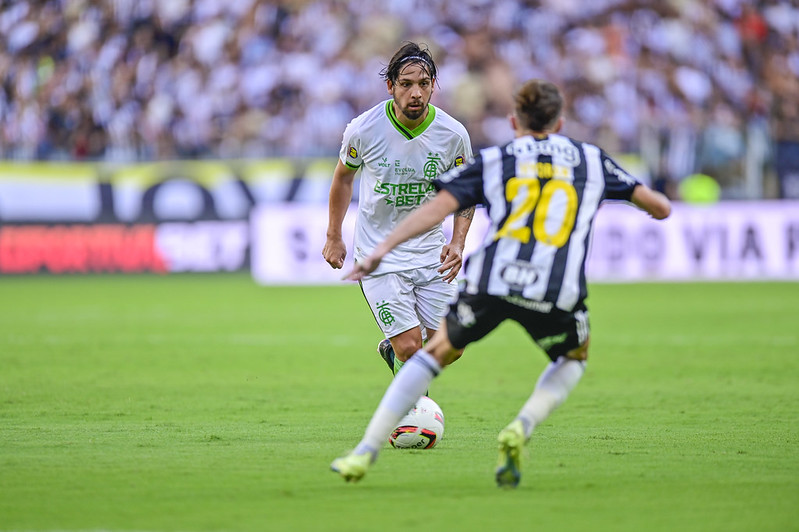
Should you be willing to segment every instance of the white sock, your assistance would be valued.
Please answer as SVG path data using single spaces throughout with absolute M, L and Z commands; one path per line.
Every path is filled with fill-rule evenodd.
M 372 452 L 375 456 L 385 443 L 391 431 L 397 424 L 402 417 L 406 415 L 416 402 L 427 390 L 431 382 L 440 372 L 441 368 L 436 359 L 421 348 L 405 363 L 390 384 L 368 425 L 363 438 L 355 449 L 355 453 Z
M 529 438 L 536 426 L 545 420 L 559 405 L 563 403 L 582 377 L 585 369 L 585 362 L 575 360 L 562 356 L 556 361 L 549 364 L 539 378 L 534 391 L 517 416 L 523 423 L 526 437 Z

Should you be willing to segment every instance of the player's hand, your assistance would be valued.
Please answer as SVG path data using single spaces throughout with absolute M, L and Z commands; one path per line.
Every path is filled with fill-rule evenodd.
M 376 270 L 382 259 L 382 258 L 378 256 L 372 255 L 354 264 L 354 268 L 348 273 L 344 277 L 345 280 L 359 281 L 369 274 Z
M 463 246 L 451 243 L 443 246 L 440 258 L 442 265 L 437 269 L 438 273 L 442 273 L 447 272 L 443 279 L 445 282 L 450 283 L 455 280 L 462 266 L 463 260 Z
M 347 253 L 345 245 L 342 238 L 332 238 L 328 237 L 322 251 L 322 254 L 327 263 L 334 269 L 339 269 L 343 267 L 344 262 Z

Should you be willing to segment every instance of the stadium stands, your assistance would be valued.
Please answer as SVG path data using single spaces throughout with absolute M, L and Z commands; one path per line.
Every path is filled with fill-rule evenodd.
M 343 129 L 351 118 L 387 95 L 378 73 L 399 41 L 409 39 L 428 43 L 440 64 L 439 88 L 434 101 L 466 123 L 476 148 L 509 139 L 510 131 L 505 122 L 512 85 L 531 77 L 545 77 L 563 86 L 569 104 L 567 134 L 593 140 L 615 154 L 639 153 L 649 178 L 673 194 L 677 181 L 697 171 L 718 178 L 725 197 L 799 197 L 799 105 L 799 8 L 795 3 L 773 0 L 724 0 L 698 1 L 597 0 L 593 2 L 553 0 L 358 0 L 196 1 L 114 0 L 18 0 L 0 2 L 0 29 L 6 50 L 0 56 L 0 158 L 19 160 L 83 160 L 128 161 L 183 158 L 316 157 L 337 155 Z

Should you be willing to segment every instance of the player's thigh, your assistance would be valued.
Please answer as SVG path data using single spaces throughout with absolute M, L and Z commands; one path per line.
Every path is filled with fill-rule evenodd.
M 518 307 L 513 318 L 522 325 L 540 348 L 545 351 L 549 358 L 554 361 L 561 356 L 567 356 L 583 360 L 587 358 L 587 347 L 590 334 L 590 327 L 587 309 L 583 306 L 571 312 L 554 309 L 549 313 L 535 311 Z
M 435 267 L 417 269 L 411 274 L 415 286 L 414 291 L 416 302 L 416 311 L 423 326 L 429 329 L 436 330 L 447 313 L 450 305 L 457 296 L 457 285 L 443 281 L 443 275 L 437 272 Z
M 362 291 L 378 325 L 388 339 L 420 325 L 416 310 L 416 301 L 413 291 L 414 287 L 410 279 L 398 273 L 389 273 L 381 275 L 365 277 L 361 282 Z
M 451 304 L 446 319 L 446 334 L 452 347 L 459 350 L 463 349 L 469 344 L 483 338 L 496 328 L 499 324 L 507 318 L 504 302 L 493 296 L 479 294 L 474 295 L 461 292 L 455 302 Z

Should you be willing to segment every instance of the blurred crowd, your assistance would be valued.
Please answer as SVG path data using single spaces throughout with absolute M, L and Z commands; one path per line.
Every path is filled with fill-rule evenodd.
M 427 43 L 440 66 L 435 103 L 465 123 L 477 148 L 511 139 L 506 117 L 514 88 L 527 78 L 544 77 L 561 85 L 567 98 L 566 134 L 597 143 L 613 154 L 640 153 L 647 177 L 673 195 L 672 185 L 692 174 L 710 174 L 735 195 L 749 175 L 775 175 L 773 196 L 799 197 L 799 4 L 783 0 L 419 0 L 103 0 L 0 0 L 0 159 L 76 159 L 119 161 L 183 158 L 317 157 L 337 155 L 345 125 L 355 116 L 388 96 L 379 72 L 404 39 Z M 769 196 L 760 181 L 738 196 Z

